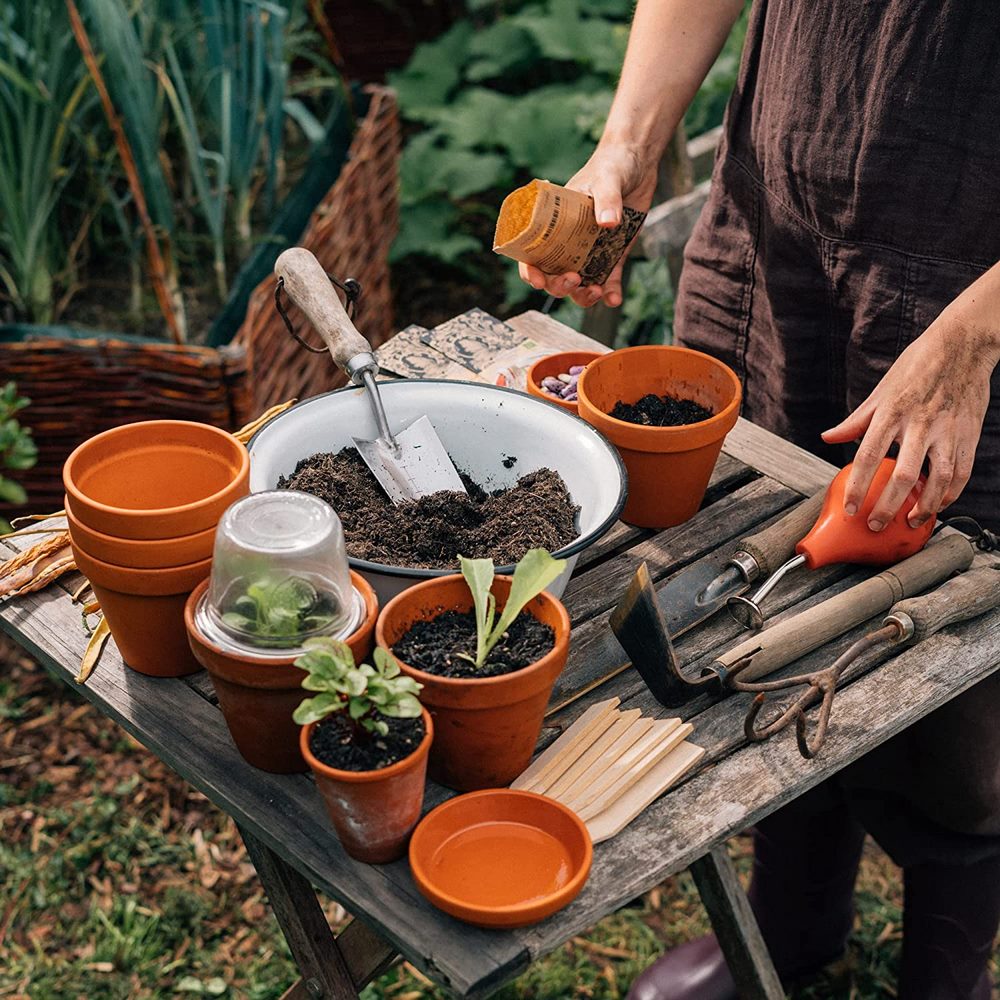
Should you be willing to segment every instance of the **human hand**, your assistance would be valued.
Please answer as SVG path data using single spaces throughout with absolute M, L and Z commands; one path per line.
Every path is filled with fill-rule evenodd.
M 969 325 L 949 307 L 901 354 L 867 399 L 844 421 L 821 435 L 828 444 L 845 443 L 862 438 L 845 493 L 845 511 L 852 516 L 862 505 L 877 469 L 893 442 L 900 446 L 894 473 L 872 509 L 867 526 L 879 532 L 900 509 L 920 475 L 926 457 L 929 461 L 929 472 L 925 486 L 907 518 L 911 527 L 918 527 L 959 497 L 970 477 L 990 394 L 990 377 L 1000 357 L 996 332 Z
M 656 185 L 656 162 L 650 164 L 640 150 L 625 143 L 600 143 L 586 164 L 567 183 L 567 187 L 593 196 L 597 223 L 603 228 L 613 228 L 621 224 L 623 204 L 644 211 L 648 210 Z M 518 273 L 525 282 L 556 297 L 570 295 L 577 304 L 588 308 L 602 299 L 608 306 L 617 307 L 622 303 L 622 273 L 627 250 L 603 286 L 595 285 L 580 288 L 581 275 L 574 272 L 558 275 L 546 274 L 534 266 L 521 262 Z

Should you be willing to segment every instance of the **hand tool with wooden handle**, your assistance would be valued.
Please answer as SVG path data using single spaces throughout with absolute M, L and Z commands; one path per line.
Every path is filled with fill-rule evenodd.
M 744 641 L 717 659 L 701 676 L 691 677 L 681 668 L 645 564 L 639 568 L 620 607 L 627 612 L 617 620 L 615 633 L 654 696 L 666 707 L 676 708 L 710 686 L 716 689 L 734 674 L 747 682 L 781 668 L 893 605 L 896 601 L 919 592 L 968 567 L 975 551 L 971 539 L 955 532 L 940 537 L 914 556 L 862 583 Z
M 844 510 L 845 493 L 853 468 L 853 462 L 844 467 L 830 483 L 815 523 L 795 547 L 795 556 L 776 569 L 752 597 L 731 596 L 726 604 L 735 619 L 747 629 L 762 629 L 764 618 L 759 605 L 787 573 L 803 564 L 810 570 L 836 563 L 892 565 L 922 549 L 931 536 L 936 521 L 933 516 L 918 528 L 910 527 L 907 518 L 917 500 L 924 481 L 923 476 L 895 515 L 880 532 L 874 532 L 868 526 L 869 517 L 896 469 L 895 459 L 885 457 L 879 465 L 862 505 L 855 515 L 849 516 Z
M 390 428 L 380 396 L 376 379 L 379 369 L 370 345 L 355 327 L 340 301 L 328 277 L 313 254 L 303 247 L 286 249 L 276 260 L 275 271 L 280 287 L 304 313 L 326 344 L 334 361 L 356 385 L 364 387 L 370 401 L 379 435 L 373 440 L 354 438 L 355 447 L 395 505 L 443 490 L 465 492 L 465 487 L 451 459 L 426 415 L 422 416 L 394 434 Z
M 920 596 L 905 598 L 894 604 L 879 628 L 855 642 L 828 667 L 809 673 L 773 681 L 743 682 L 738 675 L 730 682 L 736 689 L 757 694 L 744 723 L 744 731 L 748 739 L 755 742 L 767 739 L 795 722 L 799 750 L 805 758 L 812 758 L 824 744 L 838 682 L 851 664 L 869 650 L 880 645 L 907 646 L 923 640 L 952 624 L 973 619 L 1000 606 L 1000 564 L 991 562 L 978 565 L 947 581 L 935 590 Z M 804 690 L 779 716 L 763 726 L 757 728 L 756 721 L 768 694 L 804 685 Z M 821 698 L 822 702 L 814 736 L 810 739 L 806 731 L 805 710 Z

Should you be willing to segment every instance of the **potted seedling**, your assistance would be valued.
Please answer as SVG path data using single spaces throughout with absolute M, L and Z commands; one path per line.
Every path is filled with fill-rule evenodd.
M 308 650 L 296 660 L 296 666 L 305 672 L 302 688 L 317 693 L 296 708 L 293 719 L 301 726 L 300 751 L 312 770 L 341 844 L 353 858 L 369 863 L 385 863 L 399 858 L 421 813 L 428 755 L 434 730 L 429 715 L 417 699 L 422 685 L 400 671 L 397 661 L 384 649 L 375 649 L 374 665 L 356 663 L 350 648 L 343 642 L 321 638 L 307 641 Z
M 403 672 L 423 684 L 422 701 L 434 718 L 437 734 L 428 769 L 432 778 L 454 789 L 469 790 L 506 785 L 527 766 L 538 738 L 551 690 L 567 659 L 570 627 L 565 607 L 544 589 L 561 574 L 566 564 L 543 549 L 532 549 L 520 560 L 512 577 L 495 575 L 491 559 L 461 559 L 462 573 L 437 578 L 409 588 L 388 603 L 376 626 L 377 645 L 394 653 Z
M 306 494 L 285 491 L 256 493 L 233 505 L 222 518 L 217 534 L 210 578 L 193 591 L 185 608 L 185 623 L 192 652 L 211 677 L 224 716 L 236 746 L 249 764 L 278 774 L 308 770 L 299 748 L 298 729 L 291 715 L 300 701 L 303 672 L 294 665 L 309 639 L 324 635 L 344 640 L 360 662 L 370 654 L 378 608 L 373 588 L 359 575 L 349 572 L 340 521 L 328 504 Z

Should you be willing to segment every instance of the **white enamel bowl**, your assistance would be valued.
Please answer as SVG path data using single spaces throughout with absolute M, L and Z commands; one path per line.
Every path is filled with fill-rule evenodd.
M 391 429 L 400 429 L 426 412 L 457 466 L 485 488 L 493 490 L 513 485 L 521 475 L 546 466 L 560 473 L 579 511 L 577 539 L 554 554 L 570 561 L 566 570 L 549 589 L 554 596 L 561 596 L 580 553 L 606 533 L 618 518 L 626 497 L 626 472 L 616 450 L 598 431 L 568 411 L 517 391 L 478 383 L 437 380 L 400 380 L 379 383 Z M 363 389 L 349 387 L 302 401 L 267 424 L 250 442 L 250 490 L 254 492 L 276 488 L 279 477 L 292 473 L 299 461 L 318 452 L 335 452 L 351 444 L 352 437 L 375 438 L 378 431 Z M 455 572 L 453 567 L 434 570 L 398 567 L 351 558 L 351 567 L 370 580 L 382 606 L 400 591 L 427 578 Z M 511 572 L 513 567 L 502 567 L 500 572 Z

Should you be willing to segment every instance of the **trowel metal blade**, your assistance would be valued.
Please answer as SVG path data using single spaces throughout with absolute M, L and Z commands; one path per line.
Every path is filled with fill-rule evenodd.
M 728 555 L 721 554 L 704 560 L 680 572 L 671 580 L 656 589 L 657 600 L 670 635 L 675 639 L 709 618 L 724 606 L 730 597 L 738 596 L 749 590 L 751 585 L 728 560 Z M 709 590 L 709 584 L 718 583 Z
M 398 448 L 394 451 L 382 437 L 372 440 L 353 438 L 354 444 L 369 468 L 395 505 L 441 491 L 466 492 L 463 482 L 428 417 L 424 414 L 395 435 Z

